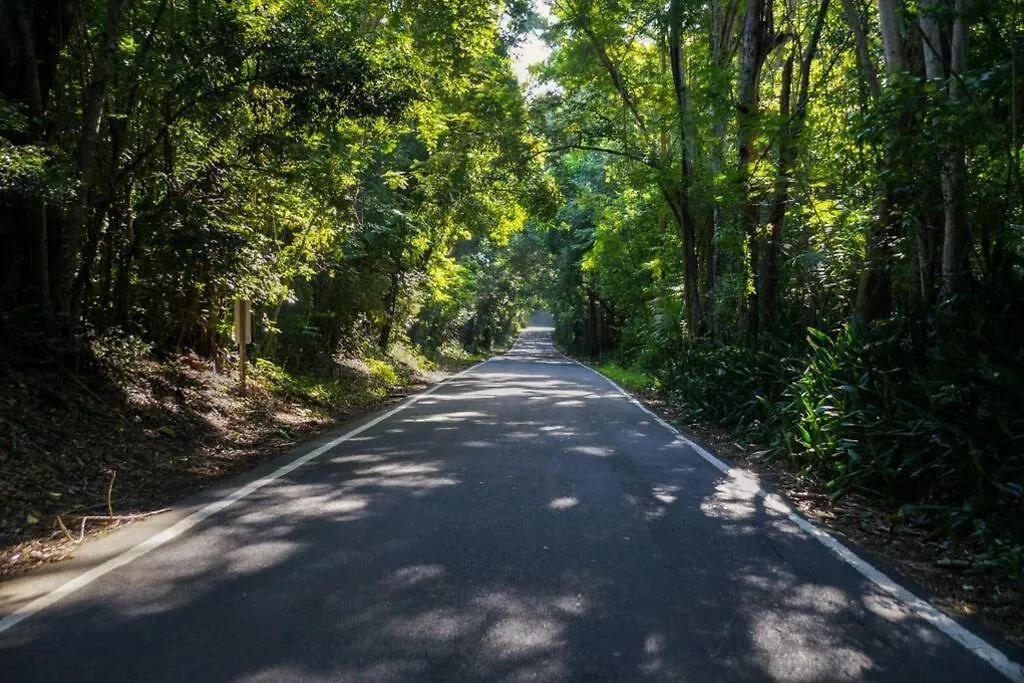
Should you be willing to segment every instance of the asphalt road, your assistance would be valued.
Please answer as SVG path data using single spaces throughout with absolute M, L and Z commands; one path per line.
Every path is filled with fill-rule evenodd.
M 724 475 L 597 375 L 556 355 L 543 331 L 531 330 L 510 355 L 491 360 L 206 519 L 180 537 L 105 575 L 0 635 L 0 681 L 444 681 L 1006 681 L 996 669 L 905 608 L 758 497 L 745 482 Z

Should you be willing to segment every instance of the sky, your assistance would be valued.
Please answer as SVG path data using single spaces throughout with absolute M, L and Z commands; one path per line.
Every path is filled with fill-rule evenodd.
M 534 33 L 519 45 L 513 54 L 513 65 L 516 76 L 520 83 L 526 85 L 532 80 L 528 70 L 530 66 L 544 61 L 550 52 L 550 48 L 538 34 Z M 541 16 L 547 18 L 551 17 L 548 0 L 533 0 L 533 7 Z

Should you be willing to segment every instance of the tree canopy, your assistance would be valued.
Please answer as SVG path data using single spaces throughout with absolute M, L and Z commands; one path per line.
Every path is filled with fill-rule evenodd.
M 134 334 L 168 352 L 228 353 L 232 301 L 249 298 L 258 313 L 255 353 L 296 366 L 372 346 L 385 353 L 399 340 L 433 351 L 449 343 L 485 351 L 508 340 L 531 307 L 554 313 L 564 350 L 641 369 L 694 419 L 717 421 L 751 434 L 771 457 L 821 480 L 838 495 L 855 488 L 940 520 L 951 537 L 980 540 L 1020 567 L 1024 494 L 1024 196 L 1021 177 L 1022 19 L 1016 4 L 950 0 L 551 0 L 546 3 L 402 0 L 3 0 L 0 23 L 0 305 L 8 337 L 25 348 L 74 349 L 96 334 Z M 539 32 L 551 49 L 528 87 L 513 76 L 515 49 L 530 32 Z

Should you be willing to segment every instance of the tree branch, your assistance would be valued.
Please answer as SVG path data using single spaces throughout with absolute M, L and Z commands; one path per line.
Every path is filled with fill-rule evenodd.
M 543 154 L 569 150 L 591 151 L 609 154 L 630 160 L 642 164 L 660 172 L 664 169 L 649 157 L 645 157 L 633 152 L 595 145 L 590 145 L 579 143 L 568 143 L 570 144 L 561 145 L 540 150 L 527 156 L 527 158 L 534 158 Z

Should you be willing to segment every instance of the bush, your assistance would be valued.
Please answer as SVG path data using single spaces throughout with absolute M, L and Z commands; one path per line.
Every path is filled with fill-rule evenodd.
M 999 528 L 1020 538 L 1024 465 L 1024 387 L 1015 379 L 1022 376 L 1020 359 L 1003 358 L 1000 364 L 952 340 L 939 343 L 922 353 L 905 327 L 889 322 L 870 328 L 847 323 L 834 337 L 812 328 L 808 341 L 811 347 L 802 376 L 787 389 L 787 400 L 778 405 L 779 427 L 772 451 L 826 477 L 827 485 L 838 493 L 857 487 L 908 505 L 907 511 L 927 510 L 944 522 L 953 536 L 972 534 L 990 535 L 985 520 L 999 520 Z
M 115 327 L 89 339 L 89 348 L 98 367 L 104 375 L 118 382 L 125 382 L 138 374 L 139 367 L 149 356 L 152 349 L 152 345 L 133 335 L 125 334 Z
M 796 353 L 780 341 L 764 340 L 757 349 L 703 341 L 687 345 L 677 359 L 662 370 L 665 391 L 672 402 L 683 405 L 691 416 L 750 433 L 769 446 L 762 455 L 820 479 L 838 496 L 852 490 L 865 491 L 900 506 L 900 514 L 929 520 L 954 541 L 969 539 L 984 544 L 1010 574 L 1020 573 L 1024 544 L 1024 358 L 1000 352 L 968 334 L 889 320 L 869 327 L 852 321 L 831 334 L 809 328 L 805 353 Z
M 760 348 L 718 344 L 710 341 L 697 341 L 687 344 L 677 358 L 666 364 L 660 371 L 669 395 L 673 401 L 686 407 L 692 418 L 712 421 L 733 428 L 741 428 L 761 434 L 770 433 L 773 407 L 795 374 L 795 360 L 787 355 L 788 350 L 779 342 L 766 339 Z
M 630 391 L 639 392 L 653 390 L 657 390 L 659 386 L 658 380 L 644 371 L 632 368 L 625 368 L 613 361 L 609 361 L 600 364 L 597 368 L 599 372 L 608 377 L 618 384 Z

